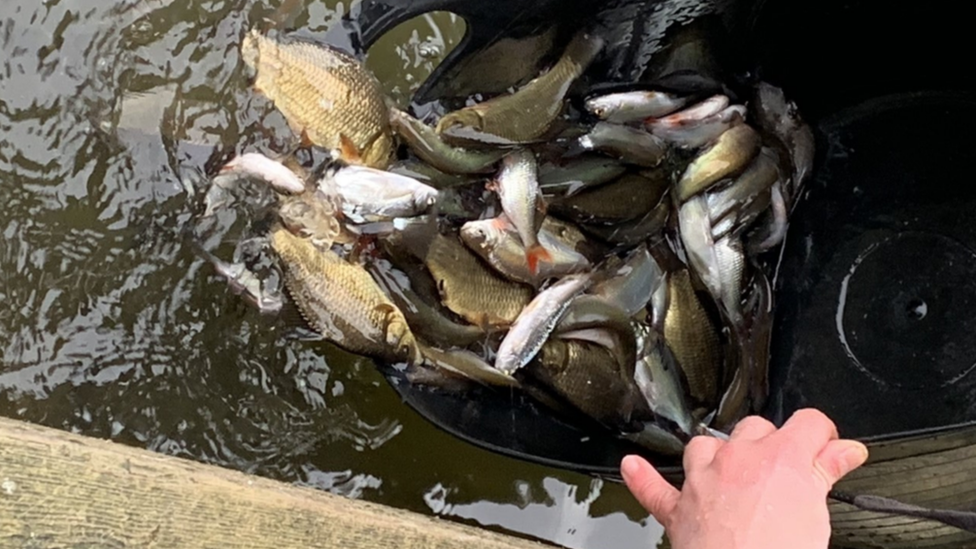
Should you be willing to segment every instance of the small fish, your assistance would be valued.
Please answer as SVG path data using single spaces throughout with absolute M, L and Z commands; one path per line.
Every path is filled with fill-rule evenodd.
M 584 256 L 562 242 L 542 227 L 538 234 L 539 241 L 550 253 L 551 261 L 540 263 L 537 273 L 532 273 L 528 265 L 524 246 L 522 245 L 515 226 L 503 215 L 497 218 L 467 222 L 460 229 L 461 240 L 499 272 L 512 280 L 538 286 L 546 279 L 588 270 L 591 264 Z
M 342 136 L 346 137 L 358 152 L 364 164 L 371 167 L 384 168 L 389 164 L 393 149 L 393 141 L 389 123 L 389 114 L 378 81 L 356 59 L 333 48 L 301 41 L 280 42 L 265 36 L 254 29 L 245 36 L 241 46 L 241 54 L 244 61 L 255 73 L 255 89 L 269 98 L 283 115 L 295 133 L 303 136 L 313 144 L 328 150 L 340 149 Z
M 783 189 L 787 202 L 795 205 L 795 200 L 813 167 L 815 155 L 815 137 L 810 127 L 803 121 L 796 104 L 787 100 L 783 90 L 762 81 L 757 87 L 755 99 L 752 104 L 759 127 L 766 133 L 772 136 L 788 151 L 793 170 L 788 189 Z
M 741 241 L 736 237 L 729 235 L 715 241 L 712 236 L 705 197 L 697 195 L 680 207 L 678 216 L 680 235 L 689 263 L 720 307 L 728 320 L 734 325 L 738 324 L 742 321 L 741 306 L 741 291 L 744 280 L 745 261 Z
M 664 341 L 656 331 L 640 323 L 637 328 L 639 334 L 638 341 L 640 351 L 635 372 L 635 381 L 653 413 L 675 423 L 683 434 L 690 437 L 695 435 L 695 421 L 685 396 L 685 389 L 681 380 L 681 372 L 673 356 Z
M 617 363 L 607 349 L 589 342 L 573 340 L 551 339 L 542 346 L 537 359 L 526 368 L 526 372 L 543 383 L 585 415 L 613 429 L 631 431 L 635 429 L 632 416 L 640 397 L 635 384 L 623 376 L 617 367 Z
M 655 423 L 648 422 L 643 425 L 642 431 L 634 433 L 625 433 L 623 437 L 653 452 L 667 456 L 681 456 L 684 452 L 685 446 L 678 437 Z
M 454 236 L 436 235 L 430 242 L 426 255 L 425 263 L 435 280 L 443 302 L 446 307 L 472 324 L 484 328 L 511 325 L 532 299 L 533 291 L 530 286 L 511 282 L 496 274 Z
M 628 317 L 633 317 L 646 308 L 655 293 L 662 285 L 666 285 L 666 278 L 663 271 L 656 261 L 650 254 L 646 246 L 642 245 L 633 251 L 622 265 L 617 266 L 612 273 L 606 279 L 598 281 L 589 289 L 587 293 L 601 297 L 626 312 Z
M 466 137 L 485 142 L 512 144 L 533 142 L 544 135 L 563 109 L 565 97 L 571 85 L 584 71 L 601 50 L 604 42 L 599 36 L 580 32 L 573 38 L 560 58 L 550 69 L 512 94 L 498 97 L 445 115 L 439 122 L 436 129 L 437 133 L 450 137 Z
M 337 216 L 339 212 L 334 202 L 330 200 L 322 193 L 316 190 L 295 196 L 288 197 L 282 201 L 278 209 L 278 216 L 284 226 L 293 233 L 304 238 L 308 238 L 317 246 L 323 249 L 329 248 L 341 232 L 342 227 Z
M 216 272 L 227 280 L 228 285 L 235 294 L 240 295 L 257 308 L 262 313 L 274 314 L 280 311 L 283 305 L 282 295 L 279 290 L 266 288 L 266 284 L 252 272 L 242 263 L 230 263 L 223 261 L 207 250 L 198 242 L 194 241 L 194 246 L 200 255 L 213 266 Z
M 668 307 L 664 322 L 664 338 L 676 361 L 688 382 L 689 395 L 697 406 L 713 409 L 718 400 L 719 383 L 722 359 L 717 328 L 705 310 L 692 284 L 690 273 L 683 269 L 671 273 L 669 285 Z
M 391 123 L 394 130 L 420 159 L 447 173 L 466 174 L 490 172 L 494 170 L 494 166 L 505 154 L 506 150 L 480 150 L 455 147 L 448 144 L 430 127 L 401 110 L 393 109 L 391 113 Z
M 715 95 L 704 100 L 688 108 L 662 118 L 645 121 L 649 124 L 655 124 L 664 127 L 676 128 L 687 124 L 696 122 L 720 112 L 728 107 L 730 103 L 729 97 L 722 95 Z
M 643 217 L 661 203 L 662 199 L 669 187 L 669 182 L 663 170 L 657 170 L 646 174 L 629 173 L 612 182 L 586 190 L 569 197 L 553 200 L 549 207 L 550 212 L 584 225 L 618 225 L 625 222 Z
M 539 261 L 552 262 L 552 257 L 548 250 L 539 242 L 537 234 L 542 218 L 539 211 L 545 208 L 538 185 L 537 166 L 534 155 L 529 150 L 519 150 L 504 157 L 501 170 L 497 177 L 495 185 L 504 212 L 517 229 L 521 241 L 525 248 L 525 256 L 530 273 L 537 274 Z
M 420 344 L 420 348 L 424 359 L 424 363 L 433 368 L 440 369 L 487 386 L 516 387 L 520 385 L 516 379 L 497 370 L 476 354 L 465 350 L 443 350 Z
M 558 281 L 535 296 L 529 304 L 521 311 L 500 345 L 496 355 L 495 367 L 504 373 L 511 375 L 532 360 L 546 341 L 570 304 L 572 298 L 584 291 L 592 280 L 586 275 L 570 275 Z
M 331 175 L 331 179 L 342 199 L 343 214 L 354 223 L 359 223 L 389 220 L 398 217 L 410 217 L 422 214 L 436 202 L 438 194 L 437 190 L 411 178 L 364 166 L 343 166 Z
M 624 124 L 659 117 L 673 113 L 687 104 L 691 99 L 660 91 L 632 91 L 610 94 L 589 99 L 584 104 L 586 110 L 600 119 L 605 121 Z
M 585 189 L 595 187 L 613 180 L 620 176 L 628 169 L 617 160 L 594 155 L 575 158 L 570 160 L 563 164 L 544 163 L 540 165 L 538 177 L 540 189 L 544 195 L 553 196 L 572 196 Z
M 402 313 L 386 296 L 362 267 L 348 263 L 330 250 L 320 250 L 307 240 L 302 239 L 282 228 L 271 233 L 271 245 L 283 263 L 285 284 L 294 302 L 311 329 L 320 334 L 327 340 L 351 352 L 374 357 L 393 363 L 405 362 L 412 365 L 418 364 L 421 357 L 414 337 Z
M 405 176 L 419 181 L 436 189 L 441 190 L 470 183 L 475 181 L 475 176 L 469 175 L 449 174 L 441 171 L 428 164 L 417 159 L 408 159 L 395 162 L 387 170 L 392 173 Z
M 754 233 L 748 236 L 748 248 L 751 253 L 756 254 L 765 252 L 781 244 L 785 238 L 788 227 L 788 207 L 780 183 L 775 183 L 771 189 L 771 207 L 767 222 Z
M 233 174 L 253 178 L 267 183 L 278 192 L 286 194 L 296 194 L 304 192 L 306 188 L 305 183 L 290 169 L 280 162 L 271 159 L 260 153 L 246 153 L 232 159 L 219 170 L 221 174 Z
M 745 121 L 746 109 L 743 105 L 734 105 L 698 120 L 690 120 L 678 125 L 670 125 L 660 120 L 656 120 L 647 124 L 647 129 L 660 138 L 674 145 L 684 149 L 694 149 L 702 147 L 710 143 L 732 127 Z
M 604 226 L 592 224 L 583 226 L 587 233 L 591 234 L 609 244 L 614 246 L 633 247 L 645 242 L 657 235 L 667 224 L 671 210 L 669 201 L 663 199 L 655 207 L 641 217 L 615 225 Z
M 641 129 L 605 122 L 599 122 L 585 135 L 578 140 L 579 147 L 588 151 L 598 151 L 613 157 L 624 163 L 645 167 L 654 167 L 660 164 L 667 154 L 667 146 L 661 139 Z
M 745 171 L 724 188 L 706 193 L 708 213 L 712 226 L 713 239 L 719 239 L 730 233 L 739 234 L 767 209 L 771 200 L 770 189 L 781 177 L 774 151 L 764 147 L 755 159 Z
M 724 133 L 688 165 L 675 187 L 675 197 L 679 204 L 700 193 L 705 191 L 722 179 L 736 175 L 746 167 L 759 152 L 761 142 L 758 133 L 746 124 L 738 124 Z

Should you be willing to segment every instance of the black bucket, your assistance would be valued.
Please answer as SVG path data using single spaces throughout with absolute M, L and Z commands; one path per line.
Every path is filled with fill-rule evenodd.
M 818 163 L 806 198 L 795 211 L 776 277 L 776 317 L 771 368 L 771 395 L 764 415 L 779 425 L 796 409 L 813 405 L 834 418 L 842 434 L 868 443 L 871 460 L 836 486 L 843 493 L 885 496 L 924 507 L 976 511 L 976 285 L 976 185 L 967 166 L 976 148 L 976 100 L 965 68 L 944 72 L 945 60 L 961 54 L 965 19 L 949 1 L 896 8 L 880 1 L 768 1 L 761 8 L 746 2 L 710 14 L 729 24 L 728 36 L 750 43 L 754 67 L 763 78 L 781 86 L 818 130 Z M 407 403 L 434 424 L 471 443 L 505 455 L 608 478 L 618 478 L 620 458 L 643 450 L 606 432 L 566 423 L 517 393 L 488 389 L 456 395 L 413 386 L 390 370 L 388 378 Z M 863 511 L 844 503 L 830 502 L 835 545 L 849 547 L 952 547 L 976 544 L 976 535 L 930 520 Z M 604 63 L 590 79 L 625 83 L 646 69 L 653 50 L 619 44 L 612 63 Z M 472 40 L 479 43 L 504 36 L 508 27 L 527 37 L 539 31 L 558 2 L 541 2 L 517 24 L 504 25 L 497 16 L 486 17 Z M 693 2 L 611 2 L 617 23 L 635 28 L 644 23 L 618 16 L 628 9 L 650 16 L 663 14 L 661 5 Z M 400 20 L 391 15 L 400 4 L 403 14 L 419 14 L 417 3 L 377 0 L 363 5 L 385 15 L 381 27 L 388 28 Z M 674 483 L 681 480 L 680 462 L 648 456 Z M 576 18 L 550 17 L 562 37 Z M 432 78 L 463 66 L 459 54 Z M 437 84 L 426 84 L 418 101 L 429 102 Z M 588 14 L 593 2 L 560 4 Z M 375 38 L 377 27 L 361 20 L 364 36 Z M 941 61 L 933 64 L 908 64 L 909 59 Z M 462 15 L 468 2 L 452 2 Z M 443 1 L 428 9 L 452 9 Z M 471 11 L 469 27 L 480 24 Z

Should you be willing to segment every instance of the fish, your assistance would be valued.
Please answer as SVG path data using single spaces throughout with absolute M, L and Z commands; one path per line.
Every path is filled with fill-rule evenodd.
M 453 146 L 444 142 L 434 130 L 421 121 L 398 109 L 391 109 L 391 124 L 394 131 L 421 160 L 444 172 L 458 174 L 484 173 L 493 171 L 495 164 L 508 152 L 502 149 L 487 150 L 469 149 Z
M 247 268 L 245 264 L 237 262 L 230 263 L 222 260 L 204 248 L 202 244 L 194 239 L 192 241 L 197 252 L 208 262 L 213 266 L 216 273 L 227 280 L 228 285 L 235 294 L 240 295 L 257 308 L 261 313 L 272 314 L 280 312 L 283 306 L 283 296 L 278 288 L 271 288 L 254 273 Z
M 699 277 L 706 288 L 719 305 L 726 318 L 734 325 L 742 321 L 741 306 L 741 290 L 744 278 L 745 261 L 742 244 L 739 238 L 729 235 L 717 240 L 713 240 L 705 196 L 696 196 L 682 205 L 679 210 L 678 217 L 680 237 L 691 267 Z
M 571 303 L 571 299 L 585 290 L 592 280 L 588 275 L 578 274 L 564 277 L 536 295 L 528 305 L 520 312 L 502 341 L 496 354 L 494 366 L 502 372 L 510 375 L 526 365 L 539 351 Z
M 593 34 L 582 32 L 574 36 L 561 57 L 548 71 L 537 77 L 512 94 L 496 97 L 475 105 L 463 108 L 445 115 L 438 123 L 435 131 L 443 136 L 500 144 L 517 144 L 534 142 L 545 134 L 563 109 L 565 97 L 571 85 L 585 70 L 602 49 L 604 42 L 602 38 Z
M 656 170 L 647 174 L 629 173 L 612 182 L 583 191 L 575 195 L 551 201 L 548 208 L 550 212 L 584 225 L 615 225 L 642 217 L 661 203 L 662 198 L 669 188 L 669 182 L 663 170 Z
M 662 197 L 661 201 L 652 209 L 641 217 L 618 224 L 605 226 L 592 224 L 582 226 L 586 232 L 593 235 L 611 245 L 629 247 L 636 246 L 651 239 L 666 226 L 671 212 L 669 201 Z
M 428 164 L 417 159 L 408 159 L 395 162 L 387 170 L 392 173 L 405 176 L 419 181 L 438 190 L 442 190 L 470 183 L 475 181 L 475 176 L 464 174 L 449 174 L 441 171 Z
M 673 145 L 685 149 L 696 149 L 707 145 L 735 125 L 743 123 L 746 116 L 746 108 L 741 105 L 732 105 L 718 112 L 697 120 L 689 120 L 677 125 L 670 125 L 662 121 L 656 120 L 647 124 L 647 128 L 652 134 Z
M 388 111 L 379 83 L 356 59 L 331 47 L 295 40 L 284 42 L 262 35 L 258 30 L 250 30 L 241 43 L 241 54 L 244 61 L 255 73 L 254 88 L 273 102 L 276 108 L 282 113 L 294 132 L 315 145 L 330 150 L 341 150 L 343 136 L 353 145 L 365 166 L 382 169 L 389 165 L 393 151 L 393 140 Z
M 537 287 L 546 279 L 588 270 L 591 265 L 585 257 L 541 227 L 538 235 L 539 241 L 549 252 L 552 261 L 540 263 L 538 271 L 533 274 L 528 265 L 524 246 L 522 245 L 515 226 L 503 215 L 496 218 L 466 222 L 460 229 L 461 240 L 500 273 L 512 280 L 532 285 Z
M 782 89 L 765 82 L 760 82 L 756 88 L 755 98 L 752 105 L 759 128 L 786 149 L 793 169 L 789 183 L 783 191 L 788 203 L 794 204 L 802 186 L 813 169 L 816 149 L 815 137 L 812 130 L 803 120 L 795 103 L 787 100 Z
M 286 194 L 298 194 L 306 191 L 306 186 L 296 173 L 278 161 L 271 159 L 260 153 L 245 153 L 234 158 L 223 166 L 220 170 L 221 175 L 238 175 L 255 179 L 266 183 L 278 192 Z
M 346 218 L 355 223 L 362 223 L 389 220 L 398 217 L 410 217 L 422 214 L 436 202 L 438 194 L 437 190 L 409 177 L 364 166 L 348 165 L 340 168 L 332 174 L 330 178 L 342 199 L 342 210 Z
M 538 213 L 545 208 L 538 185 L 537 166 L 534 155 L 529 150 L 520 150 L 503 157 L 502 168 L 495 181 L 494 187 L 499 196 L 503 211 L 515 226 L 525 250 L 525 257 L 530 273 L 537 274 L 539 261 L 552 262 L 552 257 L 549 251 L 539 242 L 537 234 L 543 216 Z
M 683 455 L 685 448 L 685 444 L 677 437 L 672 433 L 654 423 L 649 422 L 644 424 L 641 431 L 634 433 L 625 433 L 623 437 L 653 452 L 667 456 L 677 457 Z
M 749 234 L 747 247 L 750 253 L 757 254 L 767 251 L 781 244 L 785 238 L 788 227 L 788 209 L 781 184 L 778 182 L 771 187 L 771 206 L 767 221 L 763 224 L 753 233 Z
M 729 106 L 730 102 L 729 98 L 724 95 L 714 95 L 688 108 L 667 116 L 655 119 L 645 121 L 646 124 L 675 128 L 698 121 L 718 113 L 725 109 Z
M 613 429 L 632 431 L 635 427 L 632 416 L 640 398 L 635 384 L 621 374 L 613 357 L 607 349 L 589 342 L 573 340 L 551 339 L 541 347 L 538 358 L 526 368 L 526 373 L 537 379 L 577 409 L 596 421 Z
M 723 188 L 706 193 L 706 198 L 709 218 L 712 226 L 713 239 L 718 239 L 729 233 L 741 233 L 769 207 L 771 199 L 770 189 L 781 177 L 775 154 L 772 150 L 764 147 L 756 158 L 744 172 Z
M 329 248 L 343 229 L 337 217 L 340 212 L 336 208 L 334 202 L 330 200 L 321 192 L 315 190 L 300 195 L 284 198 L 278 208 L 278 216 L 282 223 L 288 230 L 297 235 L 311 240 L 315 245 L 323 249 Z
M 461 243 L 456 236 L 436 235 L 430 242 L 425 258 L 425 264 L 435 280 L 444 305 L 470 323 L 486 329 L 511 325 L 531 300 L 534 292 L 531 286 L 511 282 L 495 273 Z
M 624 262 L 614 268 L 607 278 L 598 281 L 591 286 L 587 293 L 600 297 L 624 311 L 628 317 L 633 317 L 646 308 L 654 294 L 662 285 L 666 285 L 666 278 L 663 270 L 649 252 L 646 245 L 642 245 L 632 251 Z
M 272 248 L 278 255 L 283 266 L 285 285 L 296 306 L 311 329 L 332 343 L 350 352 L 373 357 L 392 363 L 420 364 L 421 356 L 415 338 L 401 311 L 392 303 L 363 268 L 349 263 L 330 250 L 320 250 L 307 240 L 298 237 L 283 228 L 271 233 L 270 240 Z
M 675 197 L 679 204 L 698 194 L 707 190 L 713 185 L 723 179 L 737 174 L 747 167 L 760 150 L 761 141 L 758 133 L 747 124 L 739 124 L 726 131 L 717 140 L 694 159 L 687 167 L 675 186 Z
M 420 344 L 424 364 L 430 367 L 448 372 L 479 383 L 483 385 L 515 388 L 520 386 L 518 380 L 497 370 L 475 353 L 462 349 L 444 350 Z
M 636 328 L 639 334 L 638 343 L 640 350 L 634 374 L 635 383 L 653 413 L 674 423 L 686 437 L 694 436 L 696 429 L 696 421 L 685 396 L 685 389 L 681 379 L 681 372 L 673 355 L 657 331 L 644 324 L 639 324 Z
M 613 180 L 627 171 L 627 167 L 616 160 L 594 155 L 575 158 L 563 164 L 544 163 L 539 166 L 538 180 L 541 192 L 547 196 L 572 196 L 585 189 L 598 186 Z
M 663 140 L 641 129 L 608 122 L 599 122 L 585 135 L 578 139 L 577 143 L 581 150 L 602 152 L 624 163 L 645 167 L 654 167 L 659 165 L 664 159 L 667 153 L 667 146 Z
M 621 373 L 627 378 L 632 378 L 635 362 L 637 358 L 637 343 L 629 315 L 614 304 L 598 296 L 585 294 L 575 297 L 551 334 L 555 337 L 588 341 L 599 344 L 608 349 L 617 361 Z
M 376 283 L 401 311 L 415 335 L 424 340 L 437 345 L 463 347 L 485 339 L 485 331 L 478 326 L 458 322 L 450 317 L 450 311 L 444 310 L 441 305 L 434 281 L 428 273 L 418 266 L 414 267 L 405 263 L 401 258 L 396 267 L 389 259 L 378 259 L 366 262 L 365 267 Z M 391 247 L 384 246 L 384 252 Z
M 718 333 L 718 329 L 705 309 L 694 288 L 689 271 L 682 269 L 671 273 L 669 278 L 668 307 L 664 322 L 664 338 L 687 382 L 689 393 L 694 405 L 712 409 L 718 402 L 719 381 L 722 364 L 722 355 Z
M 648 90 L 639 90 L 627 92 L 616 93 L 590 98 L 584 104 L 585 109 L 598 118 L 604 121 L 623 124 L 640 121 L 650 118 L 655 118 L 670 114 L 683 107 L 690 101 L 690 97 L 682 97 L 667 92 Z

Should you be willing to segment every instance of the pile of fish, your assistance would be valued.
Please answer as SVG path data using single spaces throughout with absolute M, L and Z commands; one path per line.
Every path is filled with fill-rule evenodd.
M 662 454 L 679 455 L 691 435 L 724 430 L 764 404 L 772 303 L 771 285 L 758 257 L 783 242 L 789 215 L 813 162 L 814 136 L 778 88 L 759 82 L 742 105 L 725 95 L 683 96 L 649 88 L 586 98 L 579 112 L 568 107 L 570 92 L 604 44 L 596 34 L 578 33 L 550 69 L 516 90 L 442 115 L 434 126 L 388 106 L 375 79 L 353 58 L 326 46 L 249 33 L 241 46 L 244 60 L 254 72 L 255 88 L 272 102 L 302 140 L 301 151 L 326 150 L 327 160 L 246 153 L 230 161 L 214 179 L 203 216 L 215 215 L 235 188 L 247 180 L 274 190 L 274 217 L 265 236 L 290 298 L 311 329 L 343 349 L 405 368 L 410 381 L 459 392 L 476 385 L 522 390 L 556 414 L 596 423 Z M 239 265 L 224 263 L 205 251 L 223 275 L 263 309 L 276 310 L 281 304 L 273 286 Z

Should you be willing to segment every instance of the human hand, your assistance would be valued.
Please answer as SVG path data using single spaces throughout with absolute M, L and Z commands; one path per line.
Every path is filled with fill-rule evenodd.
M 868 456 L 867 448 L 856 440 L 839 440 L 835 424 L 822 413 L 813 409 L 798 410 L 780 429 L 761 417 L 751 415 L 738 423 L 728 441 L 702 436 L 694 437 L 685 449 L 683 462 L 686 479 L 680 491 L 672 486 L 645 460 L 637 456 L 627 456 L 622 460 L 621 473 L 628 487 L 638 500 L 665 528 L 674 549 L 780 549 L 784 547 L 799 549 L 826 549 L 831 532 L 826 496 L 835 482 L 865 462 Z

